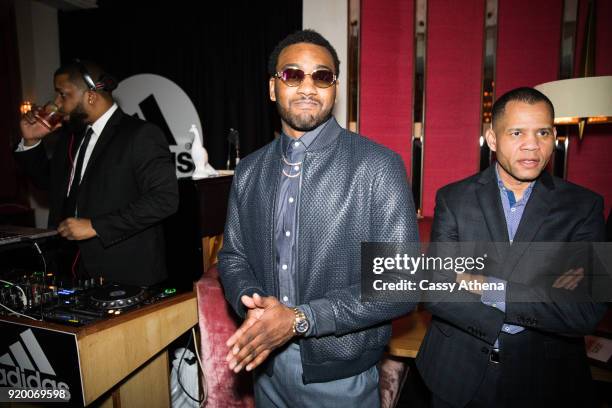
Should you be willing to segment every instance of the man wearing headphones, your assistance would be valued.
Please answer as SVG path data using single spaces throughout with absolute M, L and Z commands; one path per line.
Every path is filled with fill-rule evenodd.
M 176 211 L 178 204 L 178 185 L 167 141 L 161 130 L 154 125 L 127 115 L 117 106 L 111 94 L 117 82 L 94 63 L 77 60 L 59 68 L 54 74 L 55 102 L 61 113 L 65 114 L 64 121 L 52 130 L 61 133 L 50 159 L 41 140 L 52 132 L 36 121 L 31 113 L 24 115 L 20 123 L 22 138 L 14 155 L 36 186 L 49 191 L 49 228 L 56 228 L 63 238 L 77 242 L 79 251 L 72 264 L 79 262 L 88 277 L 103 278 L 107 281 L 145 286 L 161 282 L 166 276 L 163 229 L 159 222 Z

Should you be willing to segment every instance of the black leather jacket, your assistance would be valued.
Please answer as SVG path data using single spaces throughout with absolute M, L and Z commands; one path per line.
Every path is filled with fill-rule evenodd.
M 418 242 L 418 232 L 414 206 L 403 162 L 399 156 L 386 148 L 340 127 L 333 117 L 307 151 L 304 162 L 298 211 L 297 244 L 297 304 L 310 304 L 314 317 L 314 336 L 300 339 L 304 379 L 305 383 L 330 381 L 355 375 L 369 368 L 379 360 L 391 333 L 390 320 L 411 311 L 416 303 L 360 302 L 360 242 Z M 281 169 L 280 138 L 243 159 L 237 166 L 230 195 L 223 247 L 219 255 L 219 270 L 226 298 L 238 314 L 243 317 L 245 312 L 240 300 L 241 296 L 256 293 L 278 297 L 278 278 L 275 270 L 274 231 L 275 200 Z

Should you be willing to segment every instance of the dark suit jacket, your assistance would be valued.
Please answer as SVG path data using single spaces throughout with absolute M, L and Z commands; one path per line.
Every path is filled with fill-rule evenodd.
M 461 302 L 434 301 L 426 305 L 433 315 L 432 324 L 418 354 L 417 366 L 425 382 L 433 393 L 452 405 L 463 406 L 471 400 L 483 379 L 489 360 L 489 352 L 499 335 L 501 358 L 501 397 L 510 406 L 565 406 L 573 401 L 587 402 L 590 376 L 585 354 L 583 335 L 592 331 L 605 312 L 605 306 L 592 301 L 584 290 L 582 302 L 571 301 L 572 291 L 551 288 L 553 280 L 530 266 L 530 257 L 524 249 L 536 242 L 604 241 L 603 200 L 597 194 L 578 186 L 543 173 L 536 182 L 511 247 L 501 255 L 495 275 L 506 280 L 506 313 L 483 304 L 479 296 L 466 291 Z M 488 242 L 508 242 L 508 235 L 494 165 L 481 173 L 438 190 L 431 239 L 432 243 L 453 241 Z M 499 334 L 504 323 L 526 327 L 523 332 L 513 335 Z M 521 302 L 516 299 L 546 299 L 542 302 Z M 577 290 L 589 286 L 588 274 Z
M 107 123 L 95 146 L 82 179 L 77 204 L 78 217 L 90 219 L 99 236 L 78 243 L 83 263 L 88 274 L 94 277 L 102 276 L 108 281 L 149 286 L 166 278 L 163 229 L 159 222 L 176 211 L 178 204 L 178 185 L 167 141 L 159 128 L 151 124 L 127 115 L 117 108 Z M 48 189 L 50 213 L 48 223 L 50 228 L 56 228 L 62 220 L 62 207 L 66 197 L 71 166 L 68 156 L 70 136 L 63 134 L 58 141 L 52 157 L 48 159 L 43 144 L 24 152 L 18 152 L 14 155 L 38 187 Z

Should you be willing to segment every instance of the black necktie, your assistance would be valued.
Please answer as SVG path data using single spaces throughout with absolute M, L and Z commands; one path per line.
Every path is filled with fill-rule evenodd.
M 65 201 L 64 205 L 63 218 L 74 217 L 76 212 L 76 207 L 81 178 L 81 175 L 84 162 L 84 157 L 93 132 L 93 128 L 89 127 L 80 146 L 78 154 L 73 178 L 68 196 Z

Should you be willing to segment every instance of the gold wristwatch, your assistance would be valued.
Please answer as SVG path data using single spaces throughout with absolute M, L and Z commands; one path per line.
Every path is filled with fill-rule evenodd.
M 295 318 L 293 326 L 293 331 L 294 335 L 302 336 L 307 333 L 310 327 L 310 323 L 308 319 L 304 313 L 299 308 L 295 307 L 292 309 L 295 315 Z

